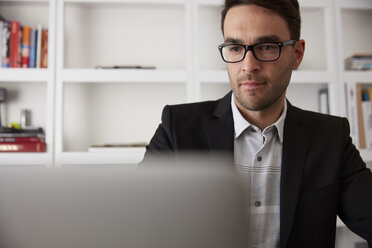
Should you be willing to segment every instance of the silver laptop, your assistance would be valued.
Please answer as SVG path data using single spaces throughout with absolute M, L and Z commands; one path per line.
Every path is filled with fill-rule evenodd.
M 182 165 L 152 166 L 134 170 L 127 169 L 123 166 L 109 166 L 93 167 L 85 166 L 56 169 L 45 169 L 0 167 L 0 247 L 9 248 L 164 248 L 170 248 L 243 247 L 244 230 L 242 193 L 240 185 L 228 167 L 211 164 L 207 166 L 188 162 Z

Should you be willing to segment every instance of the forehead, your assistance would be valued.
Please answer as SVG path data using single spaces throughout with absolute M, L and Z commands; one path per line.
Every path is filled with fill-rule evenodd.
M 287 23 L 282 16 L 271 10 L 252 4 L 245 5 L 239 5 L 233 7 L 227 12 L 224 23 L 224 35 L 225 41 L 227 38 L 232 39 L 241 40 L 247 43 L 254 42 L 262 37 L 271 37 L 275 36 L 282 41 L 290 38 L 290 34 Z

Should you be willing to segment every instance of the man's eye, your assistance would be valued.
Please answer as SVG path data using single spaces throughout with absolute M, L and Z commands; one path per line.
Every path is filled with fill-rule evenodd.
M 229 46 L 229 52 L 237 53 L 242 51 L 244 49 L 240 46 Z
M 277 49 L 277 46 L 276 45 L 268 44 L 263 44 L 257 47 L 259 49 L 257 50 L 266 51 L 271 51 Z

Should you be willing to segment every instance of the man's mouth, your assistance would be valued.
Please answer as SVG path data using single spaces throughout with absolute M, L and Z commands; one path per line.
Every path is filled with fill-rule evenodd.
M 265 85 L 266 84 L 256 81 L 245 81 L 241 83 L 240 82 L 239 86 L 245 89 L 251 90 L 260 88 L 261 87 Z

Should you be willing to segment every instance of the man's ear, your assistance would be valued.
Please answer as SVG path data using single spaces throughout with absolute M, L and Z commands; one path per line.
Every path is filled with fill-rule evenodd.
M 301 39 L 302 40 L 297 41 L 294 46 L 294 59 L 293 68 L 291 69 L 295 70 L 298 69 L 299 65 L 300 65 L 304 55 L 305 47 L 305 41 Z

